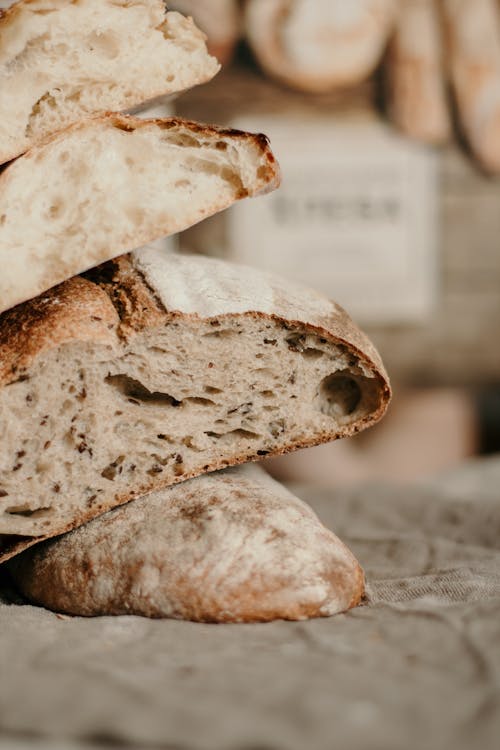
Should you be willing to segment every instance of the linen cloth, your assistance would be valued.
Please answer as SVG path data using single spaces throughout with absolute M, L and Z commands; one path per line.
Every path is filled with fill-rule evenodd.
M 302 623 L 277 622 L 265 625 L 205 625 L 172 621 L 154 621 L 136 617 L 74 618 L 59 616 L 15 599 L 6 585 L 0 598 L 0 748 L 67 748 L 110 745 L 178 750 L 404 750 L 497 750 L 500 746 L 500 459 L 475 461 L 457 471 L 416 486 L 366 486 L 342 492 L 301 487 L 293 489 L 313 506 L 321 518 L 351 547 L 365 569 L 368 582 L 367 603 L 345 615 Z

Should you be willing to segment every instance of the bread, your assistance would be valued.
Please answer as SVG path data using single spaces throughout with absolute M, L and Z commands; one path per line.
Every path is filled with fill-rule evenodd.
M 451 134 L 451 125 L 446 94 L 443 43 L 439 13 L 435 0 L 401 0 L 398 10 L 395 32 L 390 44 L 386 67 L 387 73 L 390 116 L 401 131 L 412 138 L 433 144 L 440 144 L 448 140 Z
M 132 256 L 119 258 L 0 316 L 0 423 L 4 428 L 0 451 L 0 540 L 6 549 L 14 542 L 7 535 L 39 537 L 60 534 L 128 500 L 202 473 L 350 435 L 370 426 L 384 415 L 390 396 L 390 387 L 378 353 L 341 308 L 316 293 L 252 269 L 200 256 L 179 256 L 147 248 Z
M 31 148 L 47 135 L 91 115 L 109 110 L 120 111 L 132 109 L 149 100 L 176 93 L 211 79 L 219 70 L 218 61 L 207 53 L 204 36 L 191 21 L 176 13 L 167 13 L 161 0 L 24 0 L 0 14 L 0 163 L 4 163 Z
M 8 166 L 0 176 L 0 312 L 22 302 L 91 267 L 164 236 L 178 232 L 240 199 L 274 189 L 279 184 L 279 170 L 265 137 L 212 127 L 177 119 L 151 120 L 109 114 L 85 121 L 55 135 Z
M 443 0 L 442 4 L 443 8 L 449 46 L 449 55 L 452 84 L 463 132 L 473 153 L 486 171 L 493 172 L 500 172 L 500 11 L 496 0 Z
M 9 563 L 10 571 L 19 589 L 29 600 L 55 611 L 84 616 L 129 614 L 210 622 L 250 622 L 283 619 L 296 620 L 337 614 L 359 604 L 364 592 L 363 572 L 352 554 L 333 533 L 325 528 L 310 508 L 256 466 L 244 466 L 199 477 L 141 498 L 115 509 L 68 534 L 35 547 Z
M 179 11 L 185 15 L 193 17 L 199 28 L 207 34 L 209 51 L 223 64 L 227 64 L 231 58 L 240 34 L 240 12 L 238 0 L 169 0 L 169 9 Z
M 382 56 L 393 21 L 396 5 L 395 0 L 317 0 L 248 0 L 246 4 L 245 25 L 247 39 L 258 60 L 266 72 L 292 87 L 306 91 L 321 93 L 361 82 L 371 74 Z

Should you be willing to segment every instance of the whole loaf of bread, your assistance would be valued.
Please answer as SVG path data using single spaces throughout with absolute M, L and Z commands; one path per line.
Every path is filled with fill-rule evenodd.
M 323 526 L 310 508 L 256 466 L 243 466 L 199 477 L 128 503 L 59 538 L 43 543 L 19 556 L 9 564 L 10 571 L 21 592 L 32 601 L 53 610 L 83 616 L 132 614 L 150 617 L 167 617 L 207 622 L 240 622 L 267 621 L 280 618 L 295 620 L 336 614 L 357 605 L 364 592 L 363 572 L 353 555 L 337 537 Z

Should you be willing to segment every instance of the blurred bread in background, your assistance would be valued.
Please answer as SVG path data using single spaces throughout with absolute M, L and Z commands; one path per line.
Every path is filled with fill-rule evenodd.
M 500 8 L 496 0 L 443 0 L 442 4 L 448 47 L 448 61 L 452 86 L 462 130 L 471 150 L 483 168 L 490 172 L 500 172 Z
M 391 30 L 397 3 L 393 0 L 317 0 L 248 0 L 245 6 L 245 30 L 247 39 L 259 63 L 267 73 L 291 87 L 310 92 L 327 92 L 336 88 L 354 85 L 370 75 L 378 64 Z
M 402 132 L 410 137 L 426 142 L 439 144 L 447 141 L 451 135 L 451 123 L 444 74 L 444 54 L 443 41 L 439 23 L 438 8 L 435 0 L 400 0 L 393 36 L 391 40 L 386 66 L 388 109 L 391 119 Z

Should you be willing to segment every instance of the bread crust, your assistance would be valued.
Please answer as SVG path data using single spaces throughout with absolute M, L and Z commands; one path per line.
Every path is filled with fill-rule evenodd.
M 99 338 L 119 354 L 140 333 L 164 327 L 171 322 L 186 323 L 199 316 L 165 308 L 155 290 L 151 288 L 136 267 L 138 262 L 134 255 L 121 257 L 87 273 L 85 277 L 70 280 L 43 295 L 0 316 L 0 387 L 5 388 L 11 383 L 24 379 L 38 358 L 58 347 Z M 300 319 L 291 319 L 277 312 L 273 314 L 256 310 L 235 314 L 240 319 L 274 320 L 287 329 L 299 325 L 308 332 L 319 335 L 332 344 L 344 346 L 359 358 L 359 363 L 373 373 L 377 391 L 376 406 L 364 416 L 333 431 L 324 431 L 273 449 L 272 455 L 279 455 L 351 435 L 371 426 L 381 419 L 387 409 L 391 396 L 389 379 L 377 352 L 371 343 L 339 306 L 329 302 L 330 313 L 318 313 L 314 308 L 308 309 L 306 294 Z M 70 523 L 60 523 L 46 538 L 75 528 L 115 506 L 163 487 L 170 483 L 159 474 L 123 494 L 115 494 L 107 503 L 76 512 Z M 258 452 L 246 452 L 212 461 L 204 470 L 210 472 L 261 458 Z M 33 540 L 4 538 L 0 534 L 0 562 L 43 538 Z M 235 317 L 232 312 L 208 318 L 213 326 Z M 200 473 L 186 471 L 172 483 L 186 480 Z M 285 313 L 287 300 L 282 303 Z
M 81 616 L 132 614 L 150 617 L 170 617 L 205 622 L 260 622 L 281 619 L 299 620 L 336 614 L 359 604 L 364 592 L 364 573 L 352 554 L 332 532 L 323 527 L 311 509 L 256 467 L 246 466 L 200 477 L 131 502 L 66 535 L 21 556 L 9 568 L 22 593 L 34 602 L 53 610 Z

